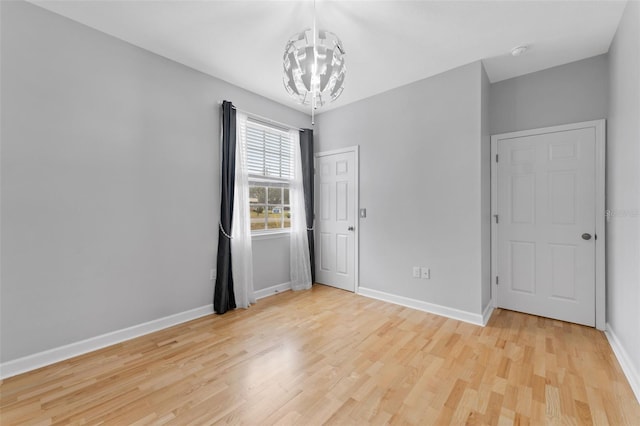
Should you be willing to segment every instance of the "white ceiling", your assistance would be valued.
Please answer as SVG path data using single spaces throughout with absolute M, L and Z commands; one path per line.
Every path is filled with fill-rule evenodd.
M 482 1 L 317 1 L 317 26 L 336 33 L 341 39 L 346 51 L 347 74 L 344 91 L 340 98 L 322 110 L 334 108 L 482 59 L 491 82 L 495 82 L 607 52 L 625 7 L 626 1 Z M 148 50 L 307 113 L 309 109 L 298 105 L 287 95 L 282 82 L 282 57 L 286 41 L 294 34 L 311 25 L 313 3 L 309 1 L 210 1 L 88 0 L 80 1 L 30 0 L 35 4 Z M 514 57 L 509 54 L 511 48 L 523 44 L 531 46 L 525 55 Z

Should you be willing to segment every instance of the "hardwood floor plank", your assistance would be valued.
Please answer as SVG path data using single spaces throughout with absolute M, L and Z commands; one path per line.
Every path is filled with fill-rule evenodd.
M 640 408 L 603 334 L 595 329 L 498 309 L 484 328 L 318 285 L 306 292 L 287 292 L 261 301 L 248 309 L 205 317 L 1 381 L 0 386 L 0 421 L 1 425 L 27 424 L 214 424 L 283 425 L 438 424 L 499 425 L 557 424 L 640 425 Z

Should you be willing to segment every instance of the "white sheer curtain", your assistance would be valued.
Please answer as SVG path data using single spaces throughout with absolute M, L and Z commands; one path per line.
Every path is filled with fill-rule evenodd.
M 232 257 L 232 269 L 234 284 L 235 301 L 238 308 L 247 308 L 250 304 L 255 302 L 253 283 L 253 272 L 251 230 L 250 221 L 249 188 L 248 178 L 246 128 L 247 115 L 238 111 L 236 115 L 237 126 L 236 135 L 236 160 L 235 175 L 234 206 L 232 225 L 231 253 Z
M 290 189 L 290 210 L 291 214 L 290 245 L 290 272 L 291 286 L 293 290 L 303 290 L 311 288 L 311 271 L 307 233 L 303 187 L 301 157 L 299 133 L 297 130 L 290 130 L 290 136 L 293 147 L 293 164 L 294 176 L 291 182 Z

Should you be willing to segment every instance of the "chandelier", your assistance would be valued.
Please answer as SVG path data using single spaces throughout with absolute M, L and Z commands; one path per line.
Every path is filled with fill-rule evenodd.
M 324 30 L 316 30 L 315 6 L 314 2 L 313 27 L 304 30 L 291 37 L 287 43 L 283 59 L 283 67 L 284 71 L 283 82 L 288 93 L 299 103 L 305 105 L 311 105 L 312 124 L 314 124 L 314 110 L 338 98 L 344 89 L 343 85 L 346 71 L 344 57 L 345 53 L 340 40 L 334 33 Z

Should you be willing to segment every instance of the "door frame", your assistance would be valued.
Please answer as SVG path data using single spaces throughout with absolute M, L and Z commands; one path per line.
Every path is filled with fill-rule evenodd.
M 605 249 L 606 236 L 605 231 L 605 220 L 606 216 L 605 205 L 606 123 L 605 119 L 595 120 L 548 127 L 491 135 L 491 280 L 491 291 L 494 308 L 499 307 L 498 290 L 496 281 L 498 270 L 498 260 L 497 245 L 498 239 L 495 218 L 497 214 L 497 193 L 498 186 L 496 161 L 498 141 L 508 139 L 527 136 L 532 136 L 549 133 L 588 128 L 594 128 L 596 137 L 595 144 L 595 227 L 596 237 L 595 242 L 595 322 L 597 330 L 605 330 L 606 324 L 606 279 L 605 270 L 606 266 Z
M 327 156 L 345 153 L 354 153 L 355 160 L 354 181 L 355 186 L 354 189 L 355 194 L 354 207 L 354 224 L 355 228 L 354 237 L 354 293 L 359 295 L 359 232 L 360 228 L 359 205 L 360 192 L 359 191 L 359 145 L 355 145 L 349 147 L 317 152 L 314 155 L 314 194 L 316 191 L 316 186 L 319 180 L 319 177 L 316 172 L 317 168 L 317 161 L 319 157 Z M 318 197 L 314 197 L 314 218 L 318 210 Z M 314 240 L 317 241 L 316 229 L 314 220 Z

